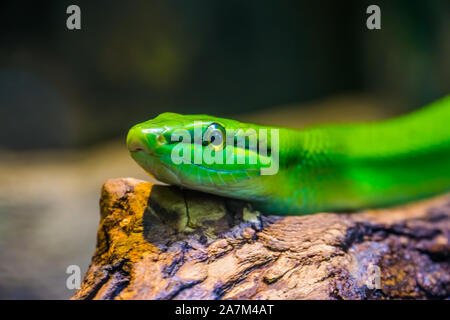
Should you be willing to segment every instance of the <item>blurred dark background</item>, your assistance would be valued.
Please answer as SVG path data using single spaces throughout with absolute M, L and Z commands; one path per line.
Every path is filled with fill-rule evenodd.
M 0 146 L 9 149 L 30 149 L 86 146 L 114 137 L 123 136 L 132 124 L 151 118 L 164 111 L 187 113 L 206 113 L 221 116 L 311 100 L 343 92 L 361 92 L 392 97 L 413 108 L 448 93 L 450 88 L 450 1 L 376 1 L 382 11 L 382 30 L 371 31 L 366 28 L 366 7 L 374 1 L 299 1 L 244 1 L 172 0 L 165 1 L 3 1 L 0 17 L 1 38 L 0 47 L 0 118 L 2 122 L 0 133 Z M 66 9 L 69 4 L 80 5 L 82 17 L 82 30 L 70 32 L 66 27 Z
M 450 92 L 450 2 L 446 0 L 412 1 L 319 0 L 255 1 L 232 0 L 100 1 L 8 1 L 2 1 L 0 16 L 0 299 L 45 298 L 68 298 L 74 293 L 65 286 L 67 265 L 79 265 L 85 272 L 93 252 L 98 222 L 98 198 L 101 185 L 108 178 L 127 176 L 149 179 L 129 157 L 123 142 L 129 127 L 166 111 L 188 114 L 202 113 L 268 123 L 300 126 L 315 122 L 378 119 L 417 108 Z M 66 28 L 67 8 L 71 3 L 81 7 L 81 30 L 71 31 Z M 371 3 L 381 7 L 381 30 L 368 30 L 366 9 Z

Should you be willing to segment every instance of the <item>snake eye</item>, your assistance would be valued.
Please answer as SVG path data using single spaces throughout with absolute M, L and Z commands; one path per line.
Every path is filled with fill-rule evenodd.
M 221 151 L 223 148 L 226 132 L 225 134 L 225 129 L 220 125 L 216 123 L 212 123 L 206 130 L 204 136 L 204 140 L 207 144 L 210 147 L 215 151 Z

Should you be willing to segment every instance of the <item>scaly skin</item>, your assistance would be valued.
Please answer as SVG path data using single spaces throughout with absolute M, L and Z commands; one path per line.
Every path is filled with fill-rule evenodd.
M 127 143 L 132 157 L 149 173 L 162 182 L 251 202 L 259 209 L 266 213 L 282 215 L 292 214 L 298 215 L 324 211 L 338 211 L 385 206 L 422 198 L 450 190 L 450 95 L 418 111 L 396 118 L 378 122 L 342 125 L 319 126 L 300 130 L 279 127 L 279 172 L 273 175 L 261 175 L 260 168 L 266 166 L 260 162 L 250 165 L 248 159 L 253 150 L 245 149 L 245 164 L 174 164 L 171 157 L 172 151 L 179 141 L 171 142 L 171 136 L 178 128 L 192 130 L 195 121 L 200 121 L 204 131 L 210 126 L 235 130 L 241 129 L 236 135 L 242 135 L 242 131 L 251 128 L 258 130 L 275 128 L 202 115 L 185 116 L 172 113 L 164 113 L 153 119 L 135 126 L 128 132 Z M 223 153 L 241 150 L 237 145 Z M 192 156 L 195 143 L 188 145 Z M 267 145 L 271 146 L 270 134 Z M 201 146 L 202 150 L 211 146 Z

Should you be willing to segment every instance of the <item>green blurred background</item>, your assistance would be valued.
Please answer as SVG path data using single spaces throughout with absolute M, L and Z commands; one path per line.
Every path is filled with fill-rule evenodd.
M 67 265 L 75 264 L 86 270 L 95 246 L 96 229 L 98 225 L 98 198 L 101 185 L 108 178 L 127 176 L 148 179 L 127 154 L 124 141 L 129 126 L 167 111 L 189 114 L 203 113 L 252 121 L 300 127 L 317 122 L 370 120 L 383 118 L 417 108 L 450 92 L 450 2 L 446 0 L 414 1 L 334 1 L 330 0 L 252 1 L 171 0 L 167 1 L 10 1 L 2 2 L 0 17 L 0 299 L 68 298 L 74 293 L 65 287 Z M 81 31 L 69 31 L 66 27 L 66 7 L 75 3 L 81 7 Z M 366 29 L 366 9 L 372 3 L 381 7 L 382 30 Z

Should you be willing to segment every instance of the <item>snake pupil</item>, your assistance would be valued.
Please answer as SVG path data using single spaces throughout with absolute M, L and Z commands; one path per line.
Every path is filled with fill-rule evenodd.
M 224 140 L 225 129 L 220 125 L 216 123 L 212 123 L 207 129 L 205 133 L 204 140 L 204 144 L 211 146 L 215 151 L 219 151 L 222 147 L 222 144 Z

